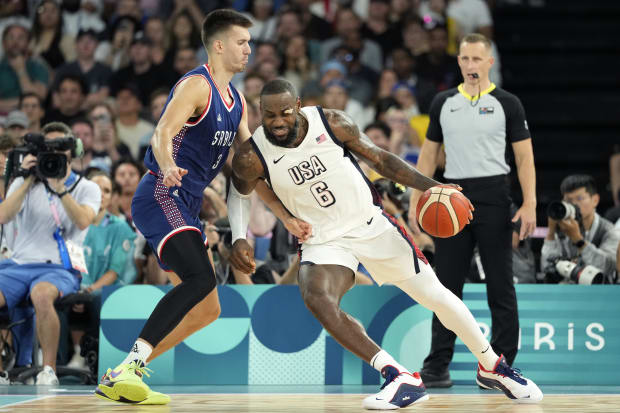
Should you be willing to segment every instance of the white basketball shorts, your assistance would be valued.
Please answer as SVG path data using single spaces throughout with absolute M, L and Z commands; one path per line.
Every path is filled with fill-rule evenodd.
M 354 229 L 335 239 L 319 244 L 303 244 L 301 248 L 301 264 L 325 265 L 329 264 L 345 266 L 355 272 L 361 262 L 378 284 L 393 283 L 407 279 L 419 272 L 421 267 L 429 264 L 402 227 L 397 224 L 394 218 L 384 212 L 376 215 L 365 224 Z

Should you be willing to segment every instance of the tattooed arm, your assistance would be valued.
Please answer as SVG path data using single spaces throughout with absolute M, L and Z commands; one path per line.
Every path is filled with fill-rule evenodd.
M 422 174 L 409 164 L 399 157 L 376 146 L 372 143 L 368 137 L 360 132 L 358 127 L 350 117 L 343 112 L 338 110 L 324 110 L 328 122 L 335 136 L 339 140 L 352 152 L 361 158 L 375 170 L 383 176 L 391 180 L 410 187 L 424 191 L 440 183 Z

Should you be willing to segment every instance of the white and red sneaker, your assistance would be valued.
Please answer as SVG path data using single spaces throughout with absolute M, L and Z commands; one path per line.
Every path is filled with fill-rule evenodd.
M 382 369 L 381 373 L 385 380 L 379 393 L 366 397 L 363 401 L 363 408 L 371 410 L 391 410 L 406 407 L 412 404 L 428 400 L 429 396 L 426 392 L 426 389 L 418 373 L 399 372 L 395 367 L 388 365 Z
M 502 354 L 494 367 L 493 371 L 486 370 L 480 363 L 478 365 L 476 383 L 480 386 L 487 389 L 495 389 L 500 390 L 505 393 L 507 397 L 514 400 L 519 403 L 537 403 L 543 399 L 543 394 L 536 384 L 532 381 L 522 376 L 519 369 L 512 368 L 505 362 L 505 358 Z

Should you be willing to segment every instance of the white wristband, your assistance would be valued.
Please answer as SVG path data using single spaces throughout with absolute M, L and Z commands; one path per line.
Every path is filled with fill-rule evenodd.
M 228 215 L 232 236 L 232 245 L 238 239 L 245 239 L 246 237 L 250 216 L 251 203 L 250 198 L 250 194 L 245 195 L 238 192 L 231 180 L 230 189 L 227 202 Z

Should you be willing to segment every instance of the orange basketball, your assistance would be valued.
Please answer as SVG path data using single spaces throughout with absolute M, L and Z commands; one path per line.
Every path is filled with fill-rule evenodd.
M 417 204 L 417 217 L 418 221 L 424 230 L 430 235 L 436 237 L 445 238 L 453 236 L 460 232 L 469 221 L 469 201 L 462 193 L 452 187 L 445 185 L 439 185 L 429 189 L 423 193 Z

